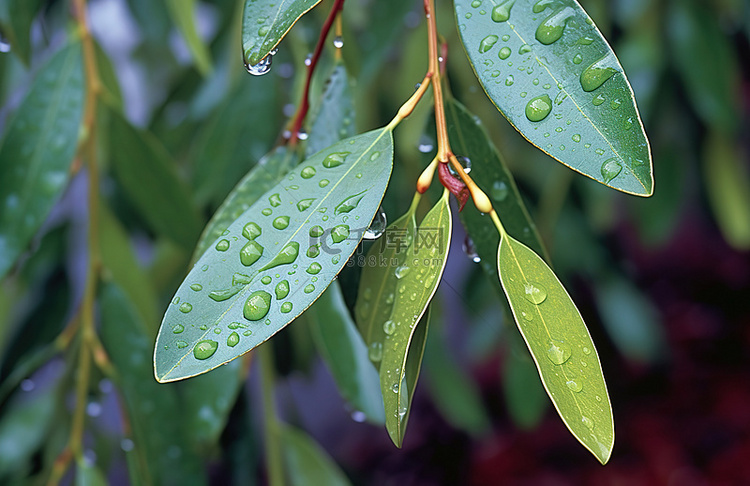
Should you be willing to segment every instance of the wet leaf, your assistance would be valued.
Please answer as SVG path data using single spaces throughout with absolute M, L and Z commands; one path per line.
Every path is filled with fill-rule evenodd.
M 261 159 L 251 171 L 246 174 L 230 193 L 214 214 L 204 229 L 193 254 L 192 263 L 196 262 L 222 234 L 238 218 L 248 209 L 266 192 L 273 187 L 293 168 L 300 162 L 297 154 L 283 146 L 279 146 Z
M 355 135 L 355 119 L 352 83 L 348 75 L 346 68 L 342 62 L 337 62 L 326 81 L 325 89 L 318 105 L 311 113 L 311 122 L 309 130 L 309 136 L 305 152 L 310 155 L 340 140 Z
M 0 247 L 0 279 L 5 275 L 41 225 L 67 185 L 70 167 L 78 142 L 78 132 L 81 121 L 84 99 L 84 80 L 80 45 L 76 43 L 65 48 L 56 54 L 42 70 L 42 74 L 35 79 L 28 94 L 9 123 L 0 150 Z
M 449 250 L 452 225 L 447 189 L 440 200 L 427 214 L 418 227 L 412 244 L 407 250 L 407 257 L 402 265 L 393 270 L 397 278 L 396 286 L 392 288 L 395 294 L 393 306 L 389 320 L 383 324 L 384 337 L 380 370 L 380 381 L 385 410 L 386 427 L 392 440 L 397 447 L 401 447 L 409 415 L 410 407 L 419 374 L 429 322 L 429 316 L 423 317 L 442 277 Z
M 242 38 L 243 50 L 245 63 L 249 65 L 256 65 L 268 55 L 279 43 L 299 18 L 320 2 L 320 0 L 246 0 L 243 17 Z
M 750 175 L 747 169 L 747 157 L 741 155 L 739 148 L 734 146 L 733 141 L 724 135 L 717 133 L 713 133 L 708 138 L 703 152 L 703 170 L 708 197 L 716 220 L 724 237 L 729 244 L 740 250 L 750 249 Z
M 344 486 L 350 484 L 349 480 L 327 453 L 309 436 L 305 432 L 287 425 L 282 425 L 280 429 L 280 435 L 286 471 L 289 482 L 292 486 L 322 485 L 331 486 Z
M 614 424 L 607 390 L 597 352 L 579 311 L 556 276 L 543 260 L 527 247 L 508 236 L 503 236 L 498 251 L 498 270 L 501 282 L 511 307 L 517 325 L 533 357 L 543 384 L 555 407 L 571 433 L 604 464 L 609 460 L 614 441 Z
M 213 69 L 210 52 L 206 43 L 205 44 L 198 33 L 195 21 L 196 11 L 196 0 L 166 0 L 166 4 L 173 21 L 181 33 L 190 51 L 198 71 L 205 76 L 209 74 Z
M 191 200 L 185 183 L 178 175 L 174 162 L 166 151 L 150 133 L 141 131 L 132 126 L 121 114 L 114 110 L 109 110 L 109 137 L 112 165 L 117 178 L 131 201 L 154 232 L 165 236 L 186 248 L 192 248 L 200 232 L 200 218 Z
M 312 334 L 320 354 L 331 372 L 342 396 L 358 411 L 363 412 L 370 422 L 384 424 L 383 408 L 378 375 L 376 370 L 370 362 L 368 356 L 368 349 L 360 335 L 345 303 L 338 282 L 333 282 L 311 307 L 307 314 L 310 318 Z
M 11 46 L 11 50 L 27 65 L 30 63 L 31 53 L 30 31 L 33 20 L 40 6 L 40 0 L 9 0 L 0 2 L 0 31 L 8 40 Z
M 549 155 L 571 168 L 614 189 L 633 194 L 647 196 L 654 192 L 650 150 L 635 102 L 632 90 L 620 64 L 610 47 L 587 14 L 575 0 L 504 0 L 497 3 L 487 1 L 456 0 L 455 5 L 457 21 L 464 46 L 476 74 L 489 97 L 507 119 L 526 139 Z
M 225 234 L 199 260 L 179 288 L 163 319 L 155 350 L 154 363 L 156 378 L 162 382 L 178 380 L 208 371 L 243 354 L 269 338 L 299 315 L 316 300 L 340 271 L 356 248 L 366 228 L 378 209 L 391 173 L 393 156 L 392 134 L 388 128 L 368 132 L 338 143 L 304 161 L 279 184 L 267 192 L 226 230 Z
M 509 416 L 518 427 L 525 429 L 533 429 L 538 425 L 549 405 L 549 401 L 542 385 L 536 368 L 520 336 L 513 329 L 509 329 L 507 349 L 502 371 L 502 377 L 503 393 Z

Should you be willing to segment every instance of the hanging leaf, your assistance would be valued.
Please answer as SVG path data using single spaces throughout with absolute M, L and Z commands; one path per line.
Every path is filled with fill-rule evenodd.
M 416 195 L 407 213 L 386 228 L 385 233 L 372 245 L 365 258 L 365 265 L 362 270 L 355 308 L 355 319 L 359 330 L 368 348 L 368 356 L 378 370 L 383 353 L 383 343 L 385 336 L 382 325 L 389 319 L 395 298 L 395 290 L 398 279 L 395 272 L 406 260 L 408 254 L 407 249 L 411 246 L 416 230 L 415 212 L 421 196 Z
M 340 140 L 355 135 L 354 105 L 351 81 L 343 62 L 337 62 L 328 78 L 319 104 L 311 113 L 312 122 L 309 128 L 309 136 L 305 152 L 310 155 Z
M 343 267 L 363 236 L 362 226 L 370 223 L 378 208 L 392 171 L 393 145 L 390 128 L 376 130 L 342 141 L 311 157 L 294 169 L 285 180 L 270 190 L 226 230 L 226 235 L 215 242 L 214 249 L 203 255 L 181 285 L 164 317 L 155 348 L 154 363 L 156 377 L 161 382 L 173 381 L 206 372 L 243 354 L 269 338 L 299 315 L 317 299 Z
M 237 184 L 214 214 L 204 229 L 194 251 L 192 261 L 193 265 L 229 227 L 236 220 L 248 209 L 267 191 L 277 184 L 294 167 L 299 164 L 299 159 L 295 152 L 289 150 L 284 146 L 278 146 L 259 161 L 253 169 Z
M 109 131 L 110 150 L 114 172 L 131 201 L 154 232 L 164 235 L 185 248 L 192 248 L 200 231 L 200 218 L 191 200 L 185 183 L 178 175 L 173 161 L 166 151 L 150 133 L 140 131 L 134 127 L 118 112 L 110 109 L 108 113 L 110 122 Z
M 40 0 L 5 0 L 0 2 L 0 33 L 6 36 L 11 48 L 26 65 L 30 63 L 31 52 L 30 31 L 33 20 L 39 8 Z
M 320 2 L 320 0 L 246 0 L 243 17 L 242 40 L 245 64 L 254 66 L 269 55 L 296 22 L 307 12 Z
M 571 433 L 604 464 L 609 460 L 614 441 L 614 427 L 611 406 L 598 355 L 581 315 L 565 289 L 545 262 L 531 250 L 506 234 L 502 239 L 498 251 L 498 270 L 501 282 L 511 307 L 517 325 L 533 357 L 543 384 L 555 407 Z
M 535 366 L 520 336 L 514 330 L 509 328 L 508 341 L 502 372 L 503 393 L 509 416 L 518 427 L 525 429 L 534 429 L 542 419 L 549 404 L 545 391 L 541 383 Z
M 373 423 L 384 424 L 383 408 L 377 372 L 368 359 L 368 350 L 351 317 L 344 301 L 338 282 L 333 282 L 308 311 L 310 318 L 312 334 L 320 354 L 331 372 L 342 395 L 357 411 L 361 412 Z
M 310 437 L 302 431 L 287 425 L 282 425 L 280 429 L 280 435 L 285 465 L 285 469 L 290 485 L 295 486 L 319 485 L 334 486 L 345 486 L 350 484 L 349 480 L 325 451 Z
M 398 281 L 394 288 L 394 303 L 389 319 L 383 325 L 384 338 L 382 359 L 380 369 L 380 383 L 385 407 L 386 427 L 392 440 L 397 447 L 401 447 L 409 415 L 409 411 L 420 370 L 430 317 L 423 317 L 441 279 L 447 258 L 452 230 L 452 224 L 448 197 L 449 193 L 446 189 L 440 200 L 428 213 L 418 227 L 404 263 L 393 271 Z
M 575 0 L 505 0 L 496 4 L 487 0 L 456 0 L 455 9 L 461 38 L 475 73 L 491 100 L 514 127 L 533 144 L 567 166 L 612 188 L 636 195 L 649 196 L 654 191 L 650 150 L 630 85 L 617 58 L 591 19 Z
M 210 52 L 206 43 L 205 44 L 198 33 L 195 21 L 196 11 L 196 0 L 165 0 L 173 21 L 181 33 L 191 53 L 197 69 L 204 76 L 210 74 L 213 69 Z
M 42 74 L 35 79 L 28 94 L 9 123 L 0 151 L 0 248 L 0 279 L 5 275 L 41 225 L 67 185 L 70 167 L 78 142 L 78 133 L 82 117 L 84 100 L 84 81 L 80 43 L 74 43 L 59 52 L 42 69 Z

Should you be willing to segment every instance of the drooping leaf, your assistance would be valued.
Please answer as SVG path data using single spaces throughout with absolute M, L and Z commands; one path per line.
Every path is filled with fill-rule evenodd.
M 383 408 L 378 375 L 368 358 L 368 350 L 349 313 L 337 282 L 333 282 L 311 307 L 307 314 L 310 318 L 312 334 L 319 352 L 332 374 L 343 397 L 358 411 L 363 412 L 370 422 L 384 424 Z
M 188 436 L 194 432 L 185 426 L 186 418 L 176 387 L 160 385 L 153 380 L 152 366 L 149 359 L 153 338 L 141 320 L 138 313 L 125 294 L 115 284 L 106 284 L 101 291 L 101 340 L 118 374 L 118 383 L 129 419 L 134 445 L 133 452 L 138 455 L 137 461 L 142 478 L 132 479 L 133 483 L 147 484 L 198 485 L 206 483 L 201 462 L 188 445 Z
M 547 409 L 549 402 L 539 378 L 537 370 L 520 336 L 513 329 L 509 329 L 507 349 L 502 371 L 502 377 L 503 393 L 508 413 L 515 424 L 519 427 L 525 429 L 531 429 L 538 425 Z
M 452 223 L 447 189 L 440 200 L 427 214 L 418 227 L 404 263 L 393 271 L 398 281 L 394 289 L 394 302 L 390 317 L 383 325 L 384 338 L 380 374 L 380 382 L 385 407 L 386 427 L 392 440 L 397 447 L 401 447 L 409 415 L 410 407 L 419 374 L 429 322 L 429 315 L 423 317 L 442 277 L 448 254 L 452 230 Z
M 208 371 L 243 354 L 269 338 L 299 315 L 316 300 L 343 267 L 363 236 L 355 230 L 372 220 L 383 196 L 392 170 L 393 145 L 391 130 L 384 128 L 365 133 L 338 143 L 314 155 L 290 172 L 287 178 L 269 191 L 228 228 L 226 235 L 215 242 L 214 249 L 204 254 L 182 283 L 164 317 L 155 348 L 154 363 L 156 378 L 162 382 L 178 380 Z
M 207 46 L 203 41 L 198 33 L 195 21 L 196 9 L 196 0 L 166 0 L 167 7 L 174 23 L 180 31 L 192 55 L 194 61 L 197 68 L 204 76 L 209 74 L 213 69 L 210 52 Z
M 84 82 L 80 43 L 74 43 L 59 52 L 42 69 L 42 73 L 35 80 L 29 92 L 9 124 L 0 149 L 0 242 L 0 279 L 5 275 L 41 225 L 67 185 L 70 167 L 78 142 L 78 132 L 82 117 L 84 98 Z
M 476 74 L 489 97 L 511 124 L 530 142 L 565 165 L 608 186 L 627 193 L 648 196 L 654 192 L 650 150 L 630 85 L 617 58 L 604 38 L 576 0 L 505 0 L 497 3 L 486 0 L 456 0 L 455 7 L 457 21 L 464 46 Z
M 6 37 L 10 44 L 11 48 L 26 65 L 30 63 L 31 51 L 30 32 L 32 22 L 40 5 L 40 0 L 3 0 L 0 4 L 0 31 Z
M 571 433 L 604 464 L 609 460 L 614 441 L 614 427 L 611 406 L 598 355 L 585 324 L 577 308 L 556 276 L 541 258 L 521 243 L 506 235 L 502 238 L 498 251 L 498 270 L 501 282 L 511 307 L 517 325 L 533 357 L 543 384 L 555 407 Z
M 407 249 L 411 246 L 416 230 L 415 212 L 421 196 L 416 195 L 406 214 L 387 227 L 383 235 L 372 245 L 365 258 L 365 264 L 361 275 L 355 308 L 355 321 L 368 349 L 368 356 L 378 370 L 383 354 L 383 343 L 385 336 L 382 325 L 389 319 L 395 298 L 395 289 L 398 280 L 394 271 L 405 262 L 408 255 Z
M 737 147 L 733 146 L 733 142 L 724 135 L 718 133 L 714 133 L 709 136 L 703 151 L 703 170 L 708 197 L 716 220 L 723 235 L 727 242 L 734 247 L 741 250 L 750 249 L 750 176 L 748 172 L 746 163 L 747 157 L 743 157 Z
M 243 17 L 242 40 L 245 64 L 256 65 L 268 55 L 279 43 L 299 18 L 320 2 L 320 0 L 246 0 Z
M 352 85 L 345 66 L 342 62 L 337 62 L 326 81 L 326 85 L 319 104 L 311 113 L 311 120 L 306 150 L 307 155 L 315 153 L 343 138 L 353 136 L 355 132 L 354 107 Z
M 185 182 L 179 177 L 175 166 L 168 153 L 150 133 L 141 131 L 132 126 L 122 115 L 114 110 L 109 110 L 109 138 L 113 169 L 128 196 L 152 230 L 167 237 L 186 248 L 192 248 L 200 232 L 201 223 L 200 218 L 191 200 Z
M 295 486 L 319 485 L 334 486 L 345 486 L 350 484 L 349 480 L 327 453 L 310 437 L 302 431 L 287 425 L 282 425 L 279 431 L 283 451 L 285 470 L 290 485 Z
M 546 255 L 546 251 L 537 231 L 536 227 L 527 210 L 511 174 L 493 143 L 478 118 L 470 113 L 462 104 L 450 97 L 445 104 L 446 123 L 452 147 L 455 153 L 471 160 L 471 175 L 475 182 L 491 199 L 496 212 L 500 215 L 505 229 L 540 255 Z M 483 214 L 476 210 L 463 210 L 459 215 L 473 243 L 483 269 L 500 292 L 495 263 L 495 259 L 499 242 L 499 235 L 489 216 Z
M 192 260 L 194 264 L 228 228 L 238 218 L 248 209 L 266 192 L 274 186 L 294 167 L 299 163 L 299 159 L 295 152 L 289 150 L 284 146 L 279 146 L 273 150 L 259 161 L 253 169 L 237 184 L 214 214 L 204 229 L 193 254 Z

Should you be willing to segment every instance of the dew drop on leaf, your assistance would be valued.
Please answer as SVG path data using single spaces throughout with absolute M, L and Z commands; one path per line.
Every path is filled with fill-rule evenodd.
M 502 60 L 506 59 L 510 56 L 512 51 L 509 47 L 505 46 L 500 49 L 498 53 L 498 57 Z
M 374 342 L 369 345 L 368 350 L 368 355 L 369 359 L 373 362 L 380 362 L 382 358 L 383 351 L 383 347 L 382 343 L 378 342 Z
M 570 380 L 566 381 L 566 386 L 572 391 L 577 393 L 582 391 L 583 387 L 583 386 L 580 382 L 573 380 Z
M 494 7 L 491 12 L 491 19 L 495 22 L 504 22 L 510 19 L 510 12 L 516 0 L 507 0 Z
M 567 7 L 567 6 L 557 10 L 543 21 L 536 30 L 535 36 L 538 41 L 544 45 L 548 45 L 553 43 L 560 39 L 563 33 L 566 24 L 569 18 L 574 15 L 575 11 L 572 7 Z
M 202 340 L 197 343 L 193 349 L 193 353 L 196 359 L 203 360 L 207 359 L 214 355 L 218 348 L 218 342 L 211 340 Z
M 485 53 L 491 49 L 495 45 L 500 38 L 496 35 L 492 34 L 487 36 L 480 42 L 479 49 L 479 53 Z
M 562 365 L 571 357 L 571 353 L 567 346 L 561 341 L 552 340 L 548 342 L 547 356 L 552 363 L 556 365 Z
M 257 321 L 265 317 L 269 312 L 271 300 L 271 295 L 265 291 L 260 290 L 252 293 L 245 302 L 243 310 L 243 314 L 245 318 L 251 321 Z
M 580 76 L 580 83 L 583 90 L 588 92 L 596 90 L 606 81 L 619 71 L 616 59 L 613 53 L 609 52 L 603 57 L 595 61 L 590 65 L 584 69 Z
M 280 310 L 283 313 L 288 313 L 292 311 L 293 305 L 291 302 L 285 302 L 281 305 Z
M 537 283 L 528 283 L 524 285 L 524 298 L 533 304 L 538 305 L 542 303 L 546 300 L 547 296 L 547 292 L 544 287 Z
M 232 347 L 236 346 L 239 342 L 240 338 L 238 333 L 236 332 L 232 332 L 227 338 L 227 346 Z
M 622 166 L 618 160 L 613 158 L 604 162 L 601 167 L 601 173 L 605 183 L 608 183 L 616 177 L 622 171 Z
M 387 335 L 392 335 L 394 332 L 396 327 L 396 323 L 392 320 L 388 319 L 383 325 L 383 332 Z
M 272 224 L 275 228 L 279 230 L 283 230 L 287 228 L 289 224 L 289 216 L 280 216 L 276 218 L 275 218 Z
M 192 306 L 190 303 L 184 302 L 179 306 L 179 310 L 184 313 L 188 313 L 192 310 Z
M 245 266 L 250 266 L 256 262 L 263 254 L 263 247 L 255 241 L 251 240 L 241 249 L 240 254 L 240 259 L 241 263 Z
M 540 96 L 539 96 L 532 99 L 527 103 L 525 111 L 526 117 L 533 122 L 538 122 L 543 120 L 550 114 L 552 107 L 552 102 L 549 96 L 545 94 Z
M 346 158 L 351 152 L 335 152 L 326 156 L 322 163 L 325 168 L 333 168 L 339 166 L 343 164 Z
M 251 222 L 246 224 L 243 228 L 242 235 L 246 238 L 250 240 L 254 240 L 256 238 L 261 235 L 261 228 L 256 222 Z
M 387 226 L 387 217 L 385 212 L 381 206 L 367 229 L 364 234 L 363 238 L 367 240 L 373 240 L 379 238 L 384 233 Z

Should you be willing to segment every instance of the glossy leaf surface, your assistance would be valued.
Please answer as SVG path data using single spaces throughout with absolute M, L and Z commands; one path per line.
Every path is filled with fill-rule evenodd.
M 246 0 L 243 17 L 242 41 L 245 64 L 256 65 L 268 55 L 278 44 L 299 18 L 320 2 L 320 0 Z
M 440 200 L 427 214 L 418 227 L 404 263 L 394 270 L 397 280 L 394 290 L 394 302 L 390 317 L 383 325 L 384 338 L 382 359 L 380 369 L 380 381 L 385 410 L 386 427 L 394 444 L 401 447 L 409 415 L 409 411 L 420 370 L 430 317 L 422 318 L 440 282 L 447 259 L 452 229 L 451 213 L 446 190 Z
M 340 142 L 309 158 L 292 171 L 282 182 L 267 192 L 241 216 L 196 264 L 178 290 L 164 317 L 155 348 L 154 363 L 156 377 L 160 381 L 173 381 L 206 372 L 243 354 L 269 338 L 299 315 L 316 300 L 343 267 L 363 236 L 362 227 L 370 223 L 378 208 L 392 171 L 393 145 L 390 129 L 377 129 Z
M 576 438 L 604 464 L 609 460 L 614 441 L 614 427 L 611 406 L 598 355 L 581 315 L 565 289 L 552 271 L 542 259 L 524 245 L 508 236 L 503 236 L 498 251 L 498 270 L 501 282 L 511 307 L 517 325 L 533 357 L 543 384 L 555 407 L 566 425 Z
M 355 119 L 352 83 L 348 75 L 346 68 L 342 62 L 337 62 L 326 81 L 325 89 L 319 104 L 311 114 L 313 119 L 309 129 L 309 137 L 305 152 L 309 155 L 317 152 L 343 138 L 353 136 L 355 128 Z
M 283 146 L 279 146 L 261 159 L 251 171 L 246 174 L 230 193 L 214 214 L 204 229 L 197 244 L 193 255 L 192 262 L 196 262 L 222 234 L 236 220 L 248 209 L 266 192 L 281 181 L 284 176 L 300 162 L 297 155 Z
M 534 429 L 542 419 L 549 405 L 549 401 L 540 380 L 536 367 L 528 352 L 522 338 L 511 328 L 509 328 L 508 345 L 502 371 L 502 377 L 503 393 L 509 416 L 518 427 L 526 429 Z
M 76 43 L 65 48 L 56 54 L 43 69 L 43 74 L 36 78 L 28 94 L 9 123 L 0 150 L 0 249 L 0 279 L 5 275 L 41 225 L 67 185 L 70 167 L 78 142 L 78 132 L 81 121 L 84 99 L 84 80 L 80 45 Z
M 368 358 L 368 349 L 360 335 L 345 303 L 338 282 L 333 282 L 311 307 L 307 314 L 310 318 L 312 334 L 320 354 L 330 370 L 343 397 L 358 411 L 362 412 L 373 423 L 384 423 L 383 409 L 378 374 Z
M 497 3 L 489 0 L 456 0 L 455 7 L 460 35 L 474 71 L 491 100 L 514 127 L 533 144 L 565 165 L 614 189 L 633 194 L 647 196 L 653 192 L 653 182 L 650 150 L 630 85 L 617 58 L 590 18 L 575 0 L 505 0 Z
M 174 162 L 164 148 L 147 132 L 142 132 L 134 127 L 119 113 L 114 110 L 109 110 L 109 136 L 113 170 L 131 201 L 154 232 L 164 235 L 185 248 L 192 248 L 200 232 L 200 218 L 191 200 L 185 183 L 178 175 Z
M 167 7 L 174 22 L 180 31 L 190 51 L 196 66 L 199 72 L 204 75 L 209 74 L 212 70 L 212 65 L 210 53 L 207 46 L 203 41 L 198 33 L 197 27 L 195 22 L 196 10 L 196 0 L 166 0 Z
M 345 486 L 351 483 L 331 458 L 314 440 L 301 430 L 283 424 L 280 429 L 280 437 L 289 485 L 295 486 L 320 485 L 333 486 Z

